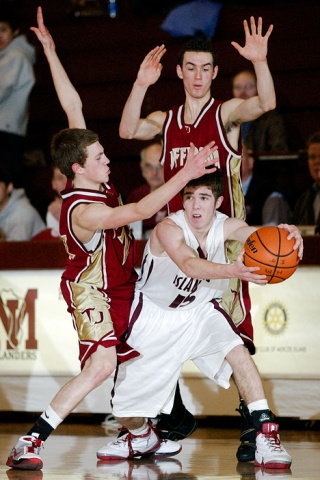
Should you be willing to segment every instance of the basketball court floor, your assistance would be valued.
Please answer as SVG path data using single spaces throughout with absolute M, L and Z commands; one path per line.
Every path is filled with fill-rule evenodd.
M 201 419 L 199 428 L 189 437 L 181 442 L 182 450 L 176 457 L 157 458 L 153 457 L 143 460 L 138 459 L 130 461 L 125 460 L 102 463 L 96 460 L 96 450 L 115 438 L 116 433 L 107 433 L 99 423 L 63 423 L 46 442 L 41 454 L 44 464 L 43 471 L 21 471 L 7 468 L 5 464 L 8 455 L 17 438 L 27 432 L 31 423 L 21 423 L 15 424 L 2 421 L 0 428 L 0 479 L 23 480 L 143 480 L 215 480 L 289 480 L 320 479 L 320 430 L 311 428 L 280 429 L 282 443 L 294 459 L 290 470 L 278 471 L 263 470 L 255 467 L 252 463 L 238 464 L 235 455 L 238 444 L 239 429 L 205 427 L 206 421 Z

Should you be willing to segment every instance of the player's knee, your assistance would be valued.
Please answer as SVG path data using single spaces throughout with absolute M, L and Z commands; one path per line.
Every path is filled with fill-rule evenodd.
M 96 387 L 100 385 L 114 372 L 116 365 L 112 363 L 114 362 L 109 362 L 105 361 L 107 362 L 92 363 L 89 368 L 90 375 L 93 383 L 95 387 Z
M 233 368 L 238 365 L 241 364 L 249 358 L 250 358 L 250 356 L 247 349 L 244 345 L 238 345 L 235 347 L 227 354 L 226 359 L 230 364 Z

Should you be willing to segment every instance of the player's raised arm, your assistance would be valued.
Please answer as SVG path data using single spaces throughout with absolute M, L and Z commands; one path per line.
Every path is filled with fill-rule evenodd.
M 145 140 L 153 138 L 161 132 L 162 124 L 157 121 L 157 117 L 145 119 L 140 118 L 142 105 L 147 89 L 159 79 L 162 69 L 161 59 L 166 51 L 165 46 L 161 45 L 154 48 L 148 53 L 141 64 L 130 94 L 126 102 L 123 110 L 119 128 L 120 138 L 131 139 L 135 138 Z M 164 118 L 159 121 L 163 123 Z
M 234 47 L 243 57 L 252 62 L 253 67 L 255 71 L 257 80 L 257 89 L 258 95 L 241 102 L 233 100 L 226 103 L 223 109 L 224 123 L 227 124 L 241 123 L 253 120 L 257 118 L 267 111 L 273 110 L 276 106 L 276 96 L 272 77 L 267 60 L 268 41 L 273 29 L 273 25 L 270 25 L 264 36 L 262 33 L 263 22 L 260 16 L 256 24 L 254 17 L 250 17 L 250 25 L 245 19 L 243 23 L 245 35 L 245 44 L 243 48 L 236 42 L 231 42 Z
M 69 78 L 57 55 L 54 41 L 48 29 L 44 24 L 42 8 L 38 6 L 37 13 L 37 22 L 38 26 L 30 28 L 36 35 L 42 45 L 49 64 L 54 84 L 60 103 L 68 118 L 68 123 L 70 128 L 85 128 L 86 126 L 82 111 L 82 103 L 80 98 Z

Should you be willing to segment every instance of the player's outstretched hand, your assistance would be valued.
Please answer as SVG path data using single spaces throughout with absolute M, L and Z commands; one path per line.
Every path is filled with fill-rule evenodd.
M 213 173 L 217 169 L 215 163 L 219 161 L 214 155 L 218 148 L 214 143 L 216 142 L 212 141 L 202 149 L 196 153 L 196 148 L 194 144 L 190 142 L 190 148 L 187 156 L 185 165 L 183 169 L 190 179 L 198 178 L 204 175 L 209 173 Z
M 262 35 L 262 18 L 259 16 L 257 26 L 253 15 L 250 18 L 250 29 L 247 20 L 243 21 L 245 36 L 245 46 L 241 47 L 238 43 L 233 41 L 231 43 L 242 56 L 253 63 L 265 60 L 267 56 L 267 52 L 268 40 L 271 34 L 273 29 L 273 25 L 270 25 L 265 35 Z
M 161 45 L 156 47 L 149 52 L 144 59 L 140 66 L 137 77 L 136 83 L 142 86 L 148 87 L 156 82 L 159 78 L 163 67 L 161 63 L 161 57 L 165 54 L 166 50 L 165 46 Z
M 278 227 L 286 229 L 289 233 L 287 237 L 288 240 L 295 238 L 294 250 L 298 249 L 298 256 L 301 260 L 303 256 L 303 239 L 299 230 L 297 226 L 293 225 L 285 224 L 279 224 Z
M 39 6 L 37 10 L 37 21 L 38 27 L 30 27 L 30 31 L 31 29 L 36 35 L 39 40 L 42 44 L 44 48 L 55 50 L 55 45 L 52 37 L 49 31 L 45 25 L 44 26 L 44 21 L 43 17 L 42 8 Z
M 236 260 L 231 266 L 233 270 L 232 273 L 232 277 L 236 278 L 261 285 L 267 284 L 267 279 L 266 275 L 259 274 L 260 267 L 249 267 L 245 266 L 243 262 L 244 258 L 244 249 L 242 249 L 238 256 Z

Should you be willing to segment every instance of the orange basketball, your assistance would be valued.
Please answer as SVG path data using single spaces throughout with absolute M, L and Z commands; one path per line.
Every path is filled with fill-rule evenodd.
M 299 263 L 298 251 L 293 249 L 295 239 L 287 240 L 289 233 L 287 230 L 273 226 L 268 226 L 260 228 L 249 236 L 244 246 L 245 251 L 244 258 L 244 264 L 249 267 L 259 266 L 261 270 L 254 273 L 266 275 L 269 284 L 279 283 L 287 279 L 295 272 Z

